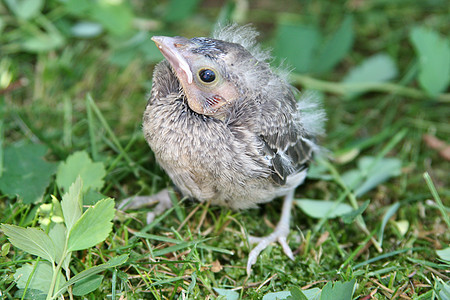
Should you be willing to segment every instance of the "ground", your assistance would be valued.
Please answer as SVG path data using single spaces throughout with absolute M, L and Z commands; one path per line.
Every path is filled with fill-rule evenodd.
M 445 1 L 289 1 L 282 7 L 275 1 L 151 1 L 106 1 L 5 1 L 0 4 L 0 131 L 2 176 L 0 180 L 0 223 L 41 228 L 46 217 L 43 204 L 58 203 L 64 192 L 61 176 L 68 174 L 60 164 L 79 151 L 84 151 L 95 164 L 89 173 L 97 180 L 84 201 L 110 197 L 118 201 L 133 195 L 149 195 L 171 186 L 170 180 L 157 164 L 141 133 L 141 120 L 150 87 L 153 67 L 162 57 L 149 38 L 153 35 L 179 35 L 188 37 L 209 35 L 218 21 L 231 20 L 242 24 L 251 23 L 261 34 L 259 38 L 264 47 L 273 49 L 275 66 L 281 62 L 290 69 L 292 82 L 301 91 L 314 90 L 321 99 L 328 116 L 325 135 L 318 141 L 328 151 L 314 163 L 307 182 L 297 189 L 288 241 L 295 254 L 295 261 L 288 260 L 278 245 L 269 246 L 262 254 L 248 277 L 245 270 L 250 248 L 246 236 L 270 234 L 280 215 L 281 201 L 277 200 L 252 210 L 236 211 L 181 199 L 174 208 L 147 226 L 145 222 L 147 208 L 136 212 L 116 211 L 110 234 L 94 247 L 72 253 L 71 272 L 75 274 L 123 254 L 129 255 L 127 262 L 105 271 L 95 290 L 85 297 L 92 299 L 116 298 L 131 299 L 214 299 L 225 290 L 235 290 L 224 299 L 259 299 L 272 293 L 300 289 L 323 288 L 327 282 L 347 282 L 356 279 L 353 299 L 445 299 L 445 284 L 450 280 L 448 255 L 438 250 L 449 248 L 449 134 L 450 96 L 448 87 L 450 10 Z M 1 231 L 0 290 L 4 299 L 15 299 L 20 288 L 12 276 L 23 264 L 35 262 L 36 257 L 9 244 Z M 304 199 L 325 201 L 351 209 L 353 213 L 336 216 L 327 215 L 321 205 Z M 425 73 L 429 65 L 435 66 L 431 74 L 443 73 L 435 79 Z M 43 155 L 49 164 L 36 165 Z

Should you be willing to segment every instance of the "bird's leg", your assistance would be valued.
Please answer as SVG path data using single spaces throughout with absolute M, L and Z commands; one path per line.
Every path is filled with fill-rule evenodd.
M 282 212 L 281 217 L 274 231 L 269 235 L 265 237 L 249 237 L 249 243 L 258 243 L 256 247 L 249 253 L 247 267 L 247 274 L 250 274 L 252 265 L 256 262 L 257 258 L 262 251 L 270 244 L 277 241 L 282 247 L 284 252 L 290 259 L 294 260 L 294 257 L 292 251 L 287 243 L 286 239 L 289 233 L 290 229 L 289 227 L 291 211 L 294 195 L 294 189 L 285 196 L 282 208 Z
M 155 218 L 157 216 L 161 214 L 165 211 L 173 206 L 169 193 L 169 189 L 164 189 L 157 194 L 150 196 L 133 196 L 122 200 L 118 208 L 122 210 L 135 209 L 156 204 L 152 212 L 147 213 L 147 224 L 151 223 Z

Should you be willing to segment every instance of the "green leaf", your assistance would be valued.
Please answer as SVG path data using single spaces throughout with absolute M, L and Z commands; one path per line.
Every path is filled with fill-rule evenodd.
M 305 213 L 311 217 L 316 218 L 326 218 L 331 219 L 336 217 L 341 216 L 352 211 L 352 207 L 349 205 L 344 203 L 340 203 L 332 201 L 328 201 L 307 199 L 298 199 L 294 200 L 295 204 L 302 209 Z
M 358 169 L 349 170 L 342 175 L 342 179 L 348 188 L 354 190 L 357 197 L 361 196 L 392 177 L 400 175 L 402 164 L 400 160 L 396 158 L 380 158 L 368 156 L 358 159 Z
M 27 20 L 38 15 L 43 7 L 45 1 L 41 0 L 5 0 L 5 2 L 9 9 L 19 18 Z
M 438 282 L 439 296 L 441 300 L 446 300 L 450 299 L 450 285 L 443 281 L 442 279 L 438 278 Z
M 361 83 L 382 82 L 387 81 L 393 79 L 397 75 L 398 71 L 394 61 L 386 54 L 380 53 L 370 57 L 366 59 L 358 66 L 354 68 L 344 77 L 343 82 L 348 83 Z
M 322 164 L 319 164 L 312 162 L 308 170 L 307 177 L 308 179 L 319 180 L 327 181 L 331 181 L 333 178 L 326 166 Z
M 34 271 L 34 264 L 26 264 L 20 268 L 16 270 L 14 274 L 14 278 L 17 285 L 20 289 L 24 289 L 26 286 L 29 278 L 32 273 L 32 277 L 33 276 L 28 286 L 29 289 L 38 290 L 46 294 L 48 293 L 50 287 L 53 274 L 53 269 L 50 263 L 42 261 L 39 261 Z M 65 284 L 65 279 L 61 272 L 59 272 L 59 286 L 61 287 Z
M 324 44 L 320 48 L 318 54 L 315 58 L 312 64 L 314 73 L 323 73 L 331 70 L 336 64 L 340 62 L 345 55 L 350 51 L 353 43 L 354 38 L 353 27 L 353 20 L 352 16 L 347 16 L 343 21 L 339 27 Z
M 40 32 L 34 35 L 25 38 L 22 43 L 22 47 L 26 50 L 33 53 L 37 53 L 46 52 L 57 49 L 61 47 L 65 44 L 65 40 L 63 35 L 55 30 L 50 32 Z
M 291 294 L 291 292 L 287 291 L 281 291 L 279 292 L 275 292 L 269 293 L 263 296 L 262 300 L 283 300 L 288 298 Z
M 41 200 L 46 188 L 49 184 L 52 177 L 56 170 L 56 164 L 44 161 L 43 158 L 48 148 L 43 145 L 37 144 L 23 144 L 17 143 L 13 145 L 7 146 L 4 150 L 4 155 L 3 159 L 4 167 L 2 175 L 0 178 L 0 190 L 10 198 L 17 196 L 26 204 L 34 203 Z
M 103 27 L 100 24 L 92 22 L 79 22 L 77 23 L 71 27 L 71 32 L 73 36 L 83 38 L 91 38 L 99 36 L 103 31 Z
M 192 0 L 188 1 L 184 0 L 170 0 L 168 7 L 167 6 L 165 17 L 164 16 L 165 21 L 170 22 L 176 22 L 187 19 L 190 16 L 194 13 L 198 5 L 199 1 L 200 0 Z
M 73 251 L 86 249 L 92 247 L 106 239 L 112 229 L 112 222 L 115 212 L 113 199 L 108 198 L 100 201 L 94 206 L 89 208 L 75 224 L 69 234 L 68 245 L 68 251 Z
M 348 188 L 353 190 L 354 189 L 361 185 L 362 181 L 364 180 L 364 176 L 361 171 L 362 170 L 357 169 L 353 169 L 348 171 L 341 175 L 341 178 L 343 182 Z
M 366 59 L 359 65 L 354 68 L 343 78 L 343 82 L 347 84 L 355 85 L 359 84 L 372 83 L 383 82 L 388 81 L 396 77 L 398 73 L 397 67 L 391 57 L 385 54 L 377 54 L 373 56 Z M 360 93 L 354 92 L 353 93 L 351 88 L 346 96 L 347 100 L 348 99 L 356 97 Z
M 72 183 L 80 176 L 83 182 L 83 193 L 87 191 L 90 188 L 97 190 L 101 189 L 103 187 L 104 183 L 103 179 L 106 174 L 103 162 L 93 162 L 85 151 L 80 151 L 74 153 L 67 158 L 65 162 L 61 162 L 58 168 L 56 179 L 58 186 L 67 191 Z
M 109 268 L 115 267 L 121 265 L 126 262 L 128 258 L 128 254 L 124 254 L 119 256 L 118 256 L 111 259 L 106 263 L 99 265 L 83 271 L 79 273 L 66 282 L 63 286 L 61 286 L 59 290 L 55 293 L 54 298 L 58 297 L 67 287 L 80 281 L 90 277 L 91 276 L 99 273 Z
M 311 71 L 312 64 L 311 63 L 319 44 L 321 40 L 321 35 L 316 26 L 308 26 L 300 24 L 281 22 L 278 26 L 275 39 L 274 55 L 281 59 L 281 60 L 286 59 L 286 61 L 296 69 L 296 72 L 303 73 Z
M 235 300 L 239 299 L 239 293 L 235 291 L 227 289 L 217 288 L 213 288 L 219 295 L 220 296 L 224 296 L 226 300 Z
M 26 291 L 21 289 L 17 290 L 17 291 L 14 295 L 15 298 L 13 299 L 18 299 L 37 300 L 46 300 L 47 298 L 47 294 L 41 291 L 34 289 L 27 288 Z
M 60 263 L 61 259 L 64 254 L 64 249 L 66 238 L 66 229 L 64 225 L 60 223 L 53 223 L 53 225 L 50 229 L 48 234 L 53 243 L 55 251 L 55 262 Z
M 141 31 L 136 34 L 129 39 L 122 43 L 114 47 L 113 51 L 110 57 L 109 56 L 109 61 L 114 64 L 125 67 L 129 65 L 138 56 L 144 58 L 146 62 L 151 62 L 155 63 L 161 61 L 163 58 L 162 54 L 151 40 L 147 32 Z
M 115 35 L 124 35 L 130 32 L 132 28 L 132 23 L 134 15 L 132 9 L 127 1 L 98 1 L 96 7 L 90 11 L 90 15 L 94 20 L 103 25 L 106 30 Z
M 7 256 L 10 250 L 11 244 L 9 243 L 4 243 L 1 248 L 1 253 L 0 255 L 4 257 L 5 256 Z
M 64 5 L 65 10 L 70 14 L 81 17 L 85 17 L 85 16 L 88 12 L 99 8 L 96 7 L 96 2 L 89 0 L 67 0 L 60 3 Z
M 321 291 L 319 288 L 315 288 L 304 290 L 300 290 L 299 288 L 295 287 L 289 291 L 285 291 L 269 293 L 265 295 L 262 299 L 263 300 L 282 300 L 287 299 L 285 300 L 291 299 L 298 300 L 296 299 L 302 300 L 300 299 L 309 300 L 319 300 L 320 298 Z
M 450 82 L 450 44 L 449 39 L 442 36 L 436 32 L 423 27 L 415 27 L 410 34 L 410 39 L 415 49 L 419 59 L 419 83 L 426 92 L 432 96 L 436 96 L 440 93 L 446 90 Z
M 311 288 L 313 289 L 302 290 L 303 294 L 307 297 L 308 300 L 318 300 L 320 299 L 321 291 L 319 288 Z
M 108 197 L 95 190 L 89 189 L 83 196 L 83 197 L 82 201 L 83 205 L 93 206 L 94 205 L 98 202 L 103 199 L 108 198 Z
M 370 200 L 366 200 L 359 208 L 352 211 L 343 215 L 342 214 L 342 219 L 345 224 L 350 224 L 354 222 L 354 220 L 364 212 L 368 206 L 370 202 Z
M 439 258 L 441 258 L 441 259 L 446 261 L 450 263 L 450 247 L 446 247 L 448 248 L 445 248 L 441 250 L 436 250 L 436 252 Z
M 288 300 L 308 300 L 308 299 L 299 288 L 295 287 L 293 287 L 290 291 L 291 295 L 286 299 Z
M 401 170 L 402 164 L 400 160 L 396 158 L 380 158 L 366 156 L 361 158 L 358 162 L 358 167 L 361 171 L 363 175 L 366 179 L 359 187 L 355 189 L 355 195 L 358 197 L 364 194 L 392 177 L 397 176 L 401 174 Z
M 76 181 L 71 185 L 68 191 L 63 195 L 61 203 L 62 210 L 64 217 L 64 221 L 66 225 L 68 231 L 70 231 L 75 223 L 79 220 L 82 214 L 82 193 L 81 195 L 83 185 L 80 177 L 77 177 Z
M 353 295 L 354 289 L 356 283 L 356 279 L 352 279 L 351 281 L 345 282 L 336 282 L 334 285 L 330 282 L 327 283 L 322 290 L 320 300 L 351 300 Z
M 91 276 L 86 278 L 76 283 L 73 288 L 73 294 L 76 296 L 82 296 L 94 291 L 99 288 L 101 284 L 103 279 L 103 275 L 93 275 Z
M 55 247 L 52 241 L 48 235 L 43 231 L 39 229 L 33 228 L 25 228 L 14 225 L 2 224 L 0 227 L 4 233 L 8 238 L 13 245 L 33 255 L 38 256 L 51 262 L 54 262 L 56 257 L 56 253 Z
M 67 237 L 67 232 L 66 228 L 63 224 L 59 223 L 52 223 L 53 225 L 49 231 L 49 236 L 52 240 L 55 247 L 55 261 L 59 264 L 65 254 L 65 258 L 62 263 L 62 269 L 68 270 L 71 259 L 71 251 L 64 252 L 64 248 Z
M 400 234 L 403 236 L 408 232 L 409 226 L 409 222 L 406 220 L 397 220 L 399 221 L 394 220 L 393 222 L 392 220 L 393 226 L 394 224 Z
M 123 254 L 119 256 L 116 256 L 110 259 L 107 263 L 101 265 L 104 265 L 104 267 L 109 268 L 121 265 L 127 261 L 129 255 L 127 254 Z

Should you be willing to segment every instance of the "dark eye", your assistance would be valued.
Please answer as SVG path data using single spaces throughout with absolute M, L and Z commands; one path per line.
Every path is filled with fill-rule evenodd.
M 209 69 L 201 69 L 199 73 L 199 77 L 202 81 L 206 83 L 210 83 L 214 81 L 216 79 L 216 75 L 215 72 Z

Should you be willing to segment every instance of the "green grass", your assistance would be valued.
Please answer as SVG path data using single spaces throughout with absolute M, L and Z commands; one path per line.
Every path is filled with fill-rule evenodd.
M 103 6 L 94 7 L 98 13 L 74 12 L 57 1 L 47 0 L 40 12 L 29 18 L 21 18 L 4 2 L 0 2 L 0 166 L 5 166 L 4 153 L 14 143 L 25 141 L 45 145 L 48 149 L 45 160 L 59 163 L 76 151 L 86 150 L 94 161 L 103 163 L 107 172 L 101 194 L 120 200 L 136 194 L 148 196 L 172 184 L 157 164 L 142 135 L 141 120 L 150 86 L 153 65 L 162 58 L 148 38 L 154 34 L 194 36 L 208 35 L 218 18 L 228 18 L 243 23 L 252 23 L 261 33 L 261 40 L 265 46 L 276 48 L 277 28 L 290 22 L 318 26 L 326 37 L 336 30 L 346 15 L 353 14 L 353 46 L 332 69 L 320 74 L 293 74 L 292 79 L 299 89 L 317 89 L 323 97 L 328 116 L 327 134 L 320 142 L 334 158 L 320 164 L 320 179 L 310 179 L 296 191 L 296 198 L 335 200 L 355 206 L 370 200 L 369 206 L 355 222 L 346 225 L 341 218 L 317 219 L 310 217 L 297 207 L 293 208 L 289 243 L 295 254 L 295 261 L 288 260 L 278 245 L 269 246 L 261 255 L 248 278 L 245 269 L 249 250 L 246 235 L 268 235 L 281 214 L 281 201 L 277 200 L 255 209 L 237 212 L 223 208 L 184 200 L 150 225 L 145 224 L 145 209 L 135 213 L 117 212 L 112 232 L 104 243 L 74 254 L 71 265 L 72 275 L 122 254 L 131 255 L 125 264 L 105 271 L 101 287 L 85 297 L 89 299 L 119 298 L 138 299 L 215 299 L 218 295 L 214 288 L 234 289 L 242 299 L 259 299 L 271 292 L 287 291 L 293 288 L 323 288 L 327 282 L 357 280 L 354 298 L 365 299 L 370 295 L 377 299 L 436 299 L 442 283 L 450 280 L 449 263 L 439 259 L 435 250 L 449 247 L 449 161 L 424 142 L 423 135 L 429 134 L 449 143 L 450 126 L 448 122 L 450 113 L 448 86 L 435 97 L 430 96 L 418 81 L 419 61 L 409 37 L 413 26 L 425 26 L 445 36 L 450 32 L 450 10 L 444 1 L 289 1 L 282 7 L 271 1 L 250 1 L 249 8 L 207 1 L 198 3 L 189 10 L 175 1 L 146 2 L 140 1 L 127 2 L 115 18 L 102 18 L 101 14 L 112 13 Z M 356 168 L 360 157 L 395 158 L 401 162 L 401 172 L 358 198 L 343 182 L 343 174 Z M 42 200 L 28 205 L 11 195 L 0 194 L 0 223 L 28 226 L 38 226 L 47 217 L 40 207 L 42 203 L 52 203 L 51 194 L 61 199 L 62 193 L 53 176 Z M 340 81 L 366 58 L 378 53 L 387 53 L 397 65 L 398 74 L 393 80 L 366 86 L 356 84 L 357 91 Z M 17 298 L 17 287 L 12 274 L 23 265 L 35 261 L 36 257 L 9 245 L 2 231 L 0 241 L 4 248 L 0 257 L 0 296 L 8 300 Z M 38 52 L 27 49 L 24 42 L 40 30 L 51 31 L 54 26 L 65 40 L 53 48 Z M 82 19 L 100 23 L 106 31 L 94 38 L 76 38 L 70 35 L 70 26 Z M 384 221 L 381 253 L 373 242 L 379 241 Z M 349 91 L 359 92 L 353 99 L 345 99 Z M 397 209 L 387 218 L 388 209 L 397 204 Z M 136 27 L 146 33 L 139 41 Z M 111 19 L 118 23 L 110 28 L 107 22 Z M 125 32 L 114 32 L 120 24 Z

